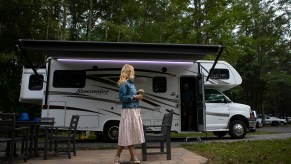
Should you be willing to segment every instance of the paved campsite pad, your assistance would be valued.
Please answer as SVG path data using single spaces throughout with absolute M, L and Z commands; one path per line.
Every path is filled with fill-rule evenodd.
M 42 156 L 28 160 L 25 164 L 68 164 L 66 163 L 75 164 L 112 164 L 116 152 L 115 148 L 111 150 L 77 150 L 77 156 L 73 156 L 69 160 L 66 155 L 53 156 L 49 156 L 47 160 L 43 160 L 43 156 Z M 172 148 L 172 160 L 166 160 L 166 155 L 162 154 L 156 155 L 148 155 L 148 161 L 140 161 L 145 164 L 195 164 L 206 163 L 207 159 L 183 148 L 176 147 L 178 148 Z M 128 149 L 124 149 L 121 156 L 121 164 L 129 164 L 130 155 Z M 141 149 L 136 149 L 136 153 L 138 158 L 142 160 Z M 157 149 L 149 149 L 149 151 L 157 151 Z M 18 161 L 15 163 L 23 163 L 23 161 Z

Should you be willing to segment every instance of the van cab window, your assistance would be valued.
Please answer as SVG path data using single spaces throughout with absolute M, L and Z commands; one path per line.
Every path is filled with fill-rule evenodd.
M 205 92 L 205 102 L 208 103 L 224 103 L 225 101 L 225 96 L 223 94 L 216 90 L 210 89 L 206 89 Z
M 81 88 L 85 87 L 86 77 L 86 73 L 85 71 L 75 70 L 58 70 L 54 72 L 53 81 L 53 87 L 58 88 Z

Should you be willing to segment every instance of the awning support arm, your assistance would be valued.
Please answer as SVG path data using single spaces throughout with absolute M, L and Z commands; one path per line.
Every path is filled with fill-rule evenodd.
M 206 81 L 208 81 L 217 63 L 217 62 L 219 59 L 221 55 L 224 48 L 225 47 L 220 47 L 218 54 L 213 65 L 212 64 L 212 68 L 211 68 L 209 73 L 206 79 Z
M 24 56 L 25 60 L 27 61 L 29 65 L 32 69 L 36 76 L 37 75 L 38 76 L 39 75 L 36 69 L 33 65 L 31 61 L 29 59 L 27 55 L 19 46 L 20 45 L 16 45 L 17 49 L 20 54 Z

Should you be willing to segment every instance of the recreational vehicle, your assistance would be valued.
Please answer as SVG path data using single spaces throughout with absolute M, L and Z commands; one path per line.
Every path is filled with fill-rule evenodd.
M 247 105 L 234 103 L 221 92 L 241 84 L 242 80 L 239 74 L 231 65 L 226 62 L 218 60 L 224 46 L 168 44 L 122 43 L 86 42 L 62 41 L 18 40 L 19 50 L 28 62 L 28 66 L 24 66 L 19 101 L 41 105 L 41 117 L 54 117 L 56 126 L 68 126 L 72 115 L 80 115 L 78 130 L 83 131 L 93 131 L 105 134 L 108 139 L 116 140 L 118 136 L 118 129 L 120 117 L 121 103 L 118 96 L 118 87 L 116 83 L 119 79 L 120 71 L 124 64 L 132 64 L 135 69 L 135 86 L 139 89 L 145 89 L 144 97 L 140 104 L 143 123 L 147 125 L 160 125 L 164 114 L 171 110 L 174 111 L 172 131 L 181 132 L 190 130 L 196 132 L 212 131 L 219 136 L 224 136 L 228 132 L 232 138 L 244 138 L 247 131 L 255 129 L 255 121 L 250 118 L 251 110 Z M 190 125 L 185 123 L 184 113 L 181 101 L 183 86 L 187 83 L 194 95 Z M 29 58 L 29 53 L 37 51 L 47 56 L 46 67 L 38 69 L 33 65 Z M 216 55 L 216 61 L 201 60 L 206 55 Z M 152 131 L 158 130 L 153 127 Z

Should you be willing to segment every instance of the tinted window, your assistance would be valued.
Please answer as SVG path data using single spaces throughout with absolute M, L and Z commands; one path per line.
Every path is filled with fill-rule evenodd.
M 215 79 L 229 79 L 229 70 L 225 69 L 214 69 L 210 77 L 210 78 Z
M 221 103 L 225 102 L 225 98 L 223 94 L 215 90 L 206 89 L 205 92 L 205 99 L 206 103 Z
M 42 90 L 43 86 L 43 79 L 44 79 L 43 75 L 31 75 L 29 79 L 29 87 L 28 85 L 29 90 Z
M 167 82 L 165 77 L 153 77 L 153 91 L 156 92 L 160 92 L 158 93 L 165 92 L 167 91 Z
M 86 74 L 85 71 L 81 71 L 67 70 L 58 70 L 54 72 L 53 82 L 53 86 L 56 88 L 83 88 L 85 85 L 86 78 Z

